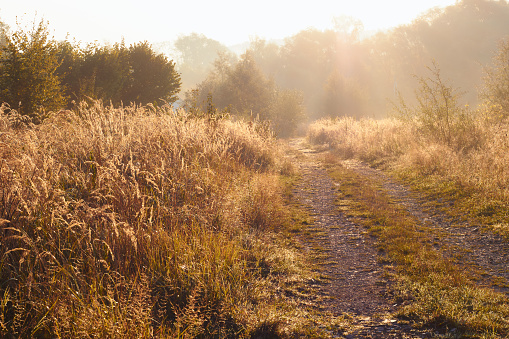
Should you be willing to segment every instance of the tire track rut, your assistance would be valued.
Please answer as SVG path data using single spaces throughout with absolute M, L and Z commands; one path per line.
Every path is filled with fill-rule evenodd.
M 337 192 L 336 185 L 330 177 L 325 169 L 319 165 L 318 155 L 314 150 L 306 149 L 301 138 L 290 141 L 290 147 L 297 151 L 301 155 L 295 162 L 300 168 L 302 179 L 294 188 L 293 194 L 309 212 L 314 218 L 315 226 L 324 231 L 320 240 L 322 248 L 327 252 L 329 259 L 324 268 L 324 273 L 329 277 L 330 282 L 324 286 L 321 292 L 328 297 L 323 306 L 329 311 L 336 315 L 348 314 L 352 319 L 352 328 L 345 332 L 336 334 L 338 338 L 428 338 L 435 337 L 435 333 L 425 330 L 418 330 L 412 327 L 409 322 L 393 318 L 390 314 L 396 310 L 389 294 L 390 282 L 384 279 L 384 267 L 378 260 L 378 253 L 374 246 L 375 240 L 367 234 L 366 229 L 348 219 L 338 208 L 336 204 Z
M 503 237 L 488 230 L 482 229 L 476 225 L 471 225 L 464 221 L 446 215 L 434 207 L 428 207 L 424 198 L 418 194 L 411 192 L 408 188 L 396 183 L 389 177 L 379 170 L 371 168 L 354 159 L 342 162 L 346 167 L 380 182 L 391 198 L 403 206 L 421 224 L 434 232 L 435 248 L 451 258 L 459 264 L 469 268 L 477 272 L 479 285 L 488 287 L 509 296 L 509 243 Z
M 293 194 L 308 210 L 315 220 L 315 226 L 322 230 L 321 244 L 329 257 L 329 261 L 324 268 L 324 272 L 331 281 L 323 287 L 322 293 L 328 297 L 323 306 L 336 315 L 347 314 L 352 316 L 352 328 L 345 332 L 336 335 L 341 338 L 426 338 L 437 337 L 441 335 L 432 329 L 415 329 L 407 322 L 392 318 L 391 313 L 397 310 L 390 297 L 390 282 L 384 279 L 384 267 L 378 260 L 378 254 L 375 248 L 375 240 L 369 236 L 364 228 L 350 220 L 336 206 L 336 185 L 324 168 L 320 166 L 320 154 L 313 150 L 304 148 L 304 139 L 292 139 L 289 144 L 299 155 L 295 162 L 300 168 L 302 179 L 295 187 Z M 470 225 L 466 221 L 446 215 L 439 207 L 430 205 L 424 196 L 398 183 L 381 171 L 370 167 L 357 160 L 346 160 L 341 163 L 351 170 L 374 181 L 398 204 L 404 207 L 432 236 L 433 247 L 477 275 L 478 284 L 509 295 L 509 244 L 506 239 L 477 225 Z

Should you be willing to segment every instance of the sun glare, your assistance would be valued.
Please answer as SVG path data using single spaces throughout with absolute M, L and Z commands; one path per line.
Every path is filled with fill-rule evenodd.
M 7 2 L 0 10 L 0 20 L 12 27 L 16 27 L 16 21 L 29 22 L 36 17 L 48 20 L 56 38 L 62 39 L 68 36 L 85 42 L 102 41 L 116 42 L 123 38 L 127 42 L 145 41 L 158 42 L 175 40 L 178 35 L 198 32 L 228 45 L 245 42 L 255 35 L 268 39 L 283 39 L 311 26 L 320 29 L 331 28 L 333 17 L 348 16 L 361 20 L 367 31 L 387 29 L 394 26 L 410 22 L 421 13 L 433 7 L 453 4 L 455 0 L 413 1 L 405 1 L 395 0 L 382 2 L 369 0 L 360 0 L 352 2 L 319 0 L 314 2 L 270 1 L 265 0 L 254 3 L 249 3 L 225 0 L 216 2 L 198 1 L 162 2 L 154 0 L 140 2 L 106 2 L 97 0 L 68 2 L 60 0 L 46 1 L 27 0 Z
M 4 0 L 0 13 L 0 338 L 275 338 L 444 337 L 509 338 L 509 138 L 509 0 L 346 1 L 132 0 Z

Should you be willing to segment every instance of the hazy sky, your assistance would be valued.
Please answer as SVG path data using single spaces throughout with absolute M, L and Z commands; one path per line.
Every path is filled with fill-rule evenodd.
M 453 5 L 456 0 L 331 0 L 327 1 L 319 0 L 260 0 L 256 1 L 224 0 L 183 0 L 179 1 L 133 0 L 113 1 L 105 0 L 0 0 L 0 20 L 15 29 L 17 20 L 21 22 L 23 27 L 41 19 L 46 19 L 55 38 L 62 39 L 67 35 L 83 42 L 119 42 L 124 36 L 126 43 L 131 43 L 146 40 L 153 43 L 173 40 L 180 35 L 197 32 L 228 45 L 244 42 L 255 36 L 268 39 L 276 39 L 290 36 L 305 28 L 312 27 L 320 29 L 331 28 L 333 17 L 345 15 L 361 19 L 366 31 L 389 28 L 393 26 L 410 22 L 420 14 L 431 7 Z

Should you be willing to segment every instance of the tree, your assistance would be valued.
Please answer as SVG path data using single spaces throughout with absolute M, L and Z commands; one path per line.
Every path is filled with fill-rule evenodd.
M 278 74 L 281 68 L 281 64 L 280 47 L 275 43 L 271 42 L 267 42 L 266 40 L 256 37 L 250 41 L 249 47 L 248 49 L 249 53 L 263 72 L 268 75 L 274 77 Z
M 174 46 L 176 53 L 178 68 L 182 75 L 182 86 L 184 90 L 189 89 L 204 80 L 213 67 L 213 63 L 220 54 L 229 58 L 232 63 L 236 61 L 236 56 L 231 53 L 226 46 L 215 40 L 208 38 L 202 34 L 192 33 L 185 36 L 181 36 L 175 41 Z
M 234 115 L 247 117 L 253 114 L 259 115 L 261 119 L 266 119 L 269 114 L 269 105 L 276 88 L 274 82 L 266 78 L 250 55 L 246 52 L 237 63 L 231 64 L 227 57 L 220 58 L 214 63 L 215 67 L 209 74 L 206 80 L 198 85 L 198 95 L 195 99 L 201 103 L 205 103 L 209 95 L 213 97 L 214 104 L 219 110 L 230 109 Z
M 359 41 L 360 37 L 360 34 L 364 31 L 364 27 L 362 21 L 353 17 L 342 15 L 344 16 L 335 17 L 333 18 L 334 30 L 341 38 L 342 40 L 351 41 Z
M 2 57 L 0 61 L 0 101 L 5 102 L 22 114 L 36 117 L 45 110 L 55 110 L 60 108 L 64 105 L 65 101 L 60 80 L 56 72 L 59 65 L 56 41 L 50 39 L 47 24 L 41 21 L 38 25 L 34 25 L 31 31 L 26 33 L 20 29 L 14 33 L 6 35 L 6 43 L 2 48 Z
M 77 70 L 78 74 L 78 84 L 74 86 L 79 88 L 78 100 L 81 101 L 89 98 L 112 102 L 114 105 L 118 105 L 122 102 L 124 90 L 127 85 L 129 77 L 129 50 L 123 42 L 110 46 L 89 45 L 83 52 L 82 59 Z
M 90 45 L 83 49 L 66 41 L 58 43 L 58 55 L 61 62 L 57 72 L 65 85 L 64 89 L 69 97 L 77 102 L 83 101 L 89 98 L 112 102 L 116 106 L 122 102 L 126 103 L 135 102 L 142 105 L 150 103 L 157 104 L 159 99 L 172 103 L 177 99 L 176 95 L 180 90 L 180 75 L 176 72 L 174 62 L 167 59 L 164 55 L 155 53 L 149 43 L 145 42 L 135 44 L 127 48 L 122 42 L 109 46 Z
M 8 25 L 0 21 L 0 47 L 4 46 L 6 43 L 6 37 L 8 30 Z
M 142 104 L 155 103 L 160 99 L 170 103 L 175 102 L 181 85 L 180 75 L 176 72 L 174 62 L 167 59 L 164 55 L 155 53 L 147 42 L 132 45 L 129 49 L 129 55 L 128 59 L 129 67 L 129 77 L 124 90 L 123 97 L 123 102 L 134 102 Z
M 358 37 L 362 27 L 360 23 L 350 19 L 340 18 L 335 21 L 336 25 L 335 30 L 329 30 L 321 31 L 314 29 L 305 30 L 286 40 L 279 53 L 281 59 L 279 69 L 274 76 L 277 84 L 283 88 L 296 89 L 300 90 L 304 93 L 306 106 L 311 115 L 315 118 L 322 117 L 323 110 L 324 88 L 334 72 L 338 72 L 353 82 L 369 84 L 371 72 L 367 71 L 366 62 L 369 50 L 363 46 Z
M 333 117 L 342 116 L 346 116 L 361 117 L 366 115 L 367 96 L 358 83 L 353 79 L 348 79 L 343 76 L 336 69 L 329 77 L 324 87 L 323 110 L 324 115 Z
M 56 71 L 56 72 L 62 83 L 62 89 L 66 98 L 68 99 L 66 104 L 67 108 L 71 108 L 71 103 L 82 101 L 86 95 L 91 96 L 93 92 L 84 90 L 85 86 L 82 84 L 86 83 L 86 77 L 80 72 L 83 62 L 83 57 L 84 51 L 76 45 L 67 40 L 57 42 L 57 55 L 60 62 L 59 66 Z
M 135 44 L 127 48 L 123 42 L 108 46 L 101 46 L 97 44 L 91 44 L 83 48 L 67 40 L 58 43 L 49 37 L 47 24 L 42 21 L 26 34 L 21 29 L 8 35 L 6 28 L 0 25 L 1 36 L 5 36 L 5 44 L 0 44 L 0 103 L 5 102 L 20 113 L 34 118 L 40 116 L 40 112 L 56 110 L 71 106 L 73 102 L 80 102 L 86 100 L 101 100 L 117 105 L 123 102 L 135 102 L 139 104 L 157 103 L 159 99 L 172 103 L 177 99 L 176 95 L 180 90 L 180 75 L 176 72 L 174 63 L 161 54 L 156 54 L 147 42 Z
M 406 95 L 410 95 L 415 88 L 412 75 L 424 75 L 426 71 L 424 65 L 429 64 L 432 59 L 437 61 L 441 66 L 444 75 L 454 83 L 460 84 L 465 91 L 465 95 L 461 99 L 463 103 L 469 102 L 472 106 L 476 104 L 478 99 L 477 90 L 481 86 L 482 69 L 490 60 L 499 40 L 507 36 L 509 29 L 509 4 L 505 1 L 473 0 L 462 0 L 451 6 L 431 9 L 416 19 L 412 24 L 400 26 L 385 34 L 377 36 L 374 49 L 377 54 L 382 55 L 391 66 L 393 73 L 389 78 L 393 83 L 397 81 L 398 89 Z M 393 89 L 389 82 L 384 88 Z
M 306 113 L 304 103 L 303 93 L 301 91 L 288 89 L 284 90 L 280 89 L 275 92 L 274 98 L 271 104 L 269 118 L 272 122 L 272 126 L 276 134 L 280 137 L 289 137 L 295 132 L 299 124 L 305 119 Z
M 425 136 L 438 142 L 461 149 L 465 149 L 471 147 L 475 144 L 475 140 L 467 140 L 466 135 L 473 136 L 467 132 L 473 130 L 472 120 L 467 109 L 458 105 L 458 99 L 460 94 L 449 85 L 443 81 L 438 65 L 434 62 L 432 67 L 427 67 L 431 75 L 426 77 L 417 77 L 420 87 L 416 94 L 418 104 L 414 107 L 408 106 L 401 97 L 400 106 L 396 106 L 400 118 L 405 121 L 415 124 L 419 131 Z
M 327 78 L 334 68 L 334 63 L 336 59 L 336 33 L 330 30 L 324 32 L 314 29 L 309 29 L 300 32 L 294 36 L 287 39 L 280 52 L 281 58 L 281 65 L 280 70 L 275 77 L 277 82 L 281 87 L 301 90 L 306 96 L 306 105 L 310 111 L 316 113 L 321 105 L 321 101 L 323 85 Z
M 267 104 L 271 101 L 273 93 L 275 92 L 275 86 L 274 82 L 266 78 L 248 52 L 242 56 L 240 61 L 234 67 L 231 73 L 227 84 L 232 97 L 232 106 L 236 109 L 238 114 L 246 116 L 251 113 L 256 113 L 263 119 L 267 119 L 269 114 Z
M 215 68 L 203 82 L 198 85 L 197 89 L 186 93 L 186 105 L 193 113 L 201 111 L 210 111 L 210 106 L 222 111 L 227 110 L 238 117 L 249 119 L 257 117 L 263 121 L 270 121 L 275 132 L 281 136 L 288 136 L 294 132 L 299 122 L 303 121 L 305 113 L 302 92 L 294 90 L 281 90 L 272 79 L 268 79 L 258 67 L 248 51 L 237 63 L 231 64 L 227 58 L 219 58 L 215 63 Z

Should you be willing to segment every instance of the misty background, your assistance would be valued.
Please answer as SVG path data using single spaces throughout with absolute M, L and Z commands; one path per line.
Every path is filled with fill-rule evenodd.
M 129 54 L 128 50 L 140 50 L 148 55 L 152 53 L 163 54 L 172 64 L 166 68 L 177 71 L 181 79 L 168 79 L 168 93 L 159 95 L 183 107 L 199 107 L 205 111 L 216 111 L 249 118 L 254 115 L 272 121 L 276 130 L 289 123 L 291 131 L 300 123 L 324 117 L 348 116 L 381 118 L 391 114 L 394 104 L 401 96 L 411 104 L 418 84 L 417 78 L 426 76 L 429 67 L 434 64 L 439 68 L 443 79 L 457 90 L 459 103 L 474 107 L 479 104 L 486 70 L 490 65 L 500 44 L 509 35 L 509 6 L 506 0 L 462 0 L 445 7 L 435 7 L 422 12 L 409 23 L 383 30 L 375 30 L 365 27 L 362 21 L 351 16 L 337 16 L 323 28 L 310 27 L 285 37 L 268 39 L 254 35 L 246 42 L 230 45 L 198 32 L 185 33 L 170 41 L 155 43 L 148 42 L 132 43 L 128 41 L 84 43 L 69 37 L 59 41 L 60 54 L 72 59 L 77 56 L 89 58 L 88 82 L 76 84 L 76 91 L 67 93 L 77 101 L 85 96 L 120 103 L 140 97 L 135 95 L 118 94 L 119 81 L 127 77 L 116 71 L 121 55 Z M 211 18 L 215 24 L 235 36 L 237 15 L 228 20 L 223 12 L 224 17 Z M 287 23 L 280 10 L 262 6 L 252 10 L 260 15 L 261 7 L 269 18 L 273 15 L 280 17 L 281 23 Z M 200 8 L 195 19 L 180 29 L 199 25 L 204 8 Z M 277 24 L 260 20 L 256 23 L 262 33 Z M 158 103 L 158 99 L 147 94 L 141 104 Z M 325 9 L 318 6 L 309 11 L 310 17 Z M 299 17 L 289 16 L 287 25 L 293 27 L 293 21 Z M 364 12 L 372 14 L 378 8 L 364 8 Z M 125 10 L 119 6 L 116 21 Z M 70 67 L 60 75 L 69 78 Z M 241 9 L 235 7 L 228 13 L 237 13 Z M 168 22 L 177 15 L 166 15 Z M 148 14 L 144 11 L 140 11 L 140 19 Z M 17 28 L 4 24 L 8 31 Z M 386 7 L 384 13 L 391 13 L 391 9 Z M 189 19 L 190 12 L 182 16 Z M 48 4 L 50 9 L 55 1 Z
M 223 96 L 217 77 L 235 64 L 247 59 L 252 60 L 263 76 L 281 88 L 301 91 L 308 116 L 312 119 L 328 116 L 385 117 L 392 109 L 392 102 L 398 100 L 398 95 L 411 99 L 418 84 L 415 76 L 425 76 L 428 68 L 434 63 L 440 68 L 443 78 L 460 92 L 460 102 L 474 106 L 479 103 L 478 93 L 483 83 L 484 70 L 490 63 L 501 41 L 509 35 L 509 6 L 506 1 L 464 0 L 444 8 L 434 8 L 424 12 L 410 23 L 381 32 L 367 32 L 360 21 L 350 17 L 336 17 L 332 28 L 323 30 L 310 28 L 281 40 L 267 40 L 255 37 L 247 44 L 228 47 L 202 34 L 195 33 L 181 36 L 175 41 L 153 45 L 160 51 L 174 58 L 177 68 L 181 72 L 183 93 L 197 87 L 203 101 L 210 92 L 213 98 Z M 217 102 L 218 106 L 227 107 L 226 102 Z

